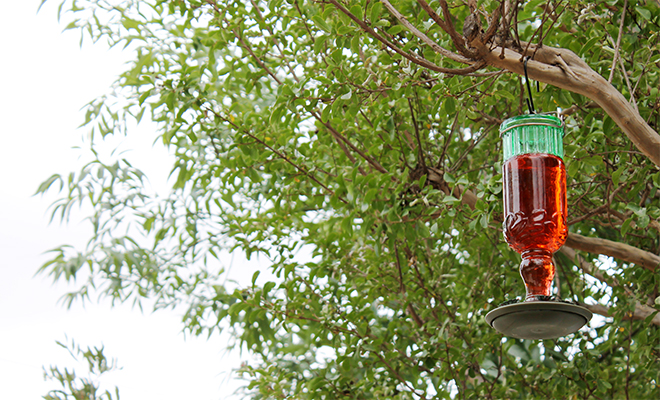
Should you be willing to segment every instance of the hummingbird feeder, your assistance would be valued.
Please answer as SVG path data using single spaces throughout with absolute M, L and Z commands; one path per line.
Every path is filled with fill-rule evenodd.
M 565 302 L 551 300 L 551 286 L 555 273 L 555 267 L 552 256 L 564 244 L 568 234 L 567 223 L 566 174 L 563 159 L 563 123 L 560 118 L 546 114 L 528 114 L 507 119 L 501 124 L 500 131 L 503 143 L 503 190 L 504 212 L 503 233 L 508 245 L 522 256 L 520 272 L 527 289 L 524 302 L 500 306 L 487 314 L 486 321 L 498 331 L 507 336 L 524 339 L 547 339 L 561 337 L 577 331 L 591 319 L 592 313 L 583 307 Z
M 563 158 L 563 142 L 564 130 L 563 121 L 557 116 L 535 113 L 527 70 L 528 56 L 523 63 L 528 93 L 527 103 L 531 114 L 514 117 L 506 120 L 500 126 L 503 149 L 503 190 L 504 212 L 503 233 L 508 245 L 522 256 L 520 272 L 526 287 L 525 301 L 518 303 L 502 305 L 486 315 L 486 320 L 491 326 L 504 335 L 522 339 L 550 339 L 568 335 L 578 330 L 591 319 L 592 313 L 584 307 L 565 302 L 552 300 L 551 286 L 555 273 L 553 255 L 565 242 L 568 235 L 567 219 L 566 174 Z

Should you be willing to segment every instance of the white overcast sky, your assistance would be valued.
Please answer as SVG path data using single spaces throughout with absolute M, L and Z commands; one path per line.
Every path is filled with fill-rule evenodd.
M 59 1 L 49 0 L 37 15 L 40 0 L 2 1 L 0 16 L 0 263 L 0 398 L 5 399 L 37 399 L 58 386 L 53 382 L 44 382 L 42 366 L 71 364 L 69 355 L 54 342 L 68 337 L 84 345 L 105 345 L 107 355 L 117 358 L 122 370 L 111 374 L 102 383 L 111 387 L 118 385 L 122 400 L 153 399 L 227 399 L 238 385 L 227 372 L 240 363 L 239 356 L 225 353 L 226 337 L 200 338 L 183 338 L 180 312 L 141 313 L 126 306 L 111 308 L 108 302 L 74 306 L 69 310 L 57 302 L 66 290 L 66 285 L 55 285 L 46 277 L 33 275 L 47 257 L 44 252 L 63 243 L 83 245 L 91 232 L 79 213 L 67 224 L 53 223 L 49 225 L 47 208 L 54 197 L 32 197 L 39 184 L 53 173 L 65 174 L 79 169 L 83 153 L 71 148 L 80 144 L 85 132 L 77 128 L 83 120 L 81 106 L 107 91 L 128 55 L 116 50 L 109 51 L 104 45 L 85 45 L 80 49 L 78 32 L 61 32 L 65 24 L 58 24 L 55 11 Z M 156 135 L 147 126 L 137 131 L 136 139 L 124 143 L 124 148 L 135 148 L 129 156 L 157 182 L 166 180 L 168 157 L 164 149 L 151 146 Z M 255 267 L 242 264 L 232 269 L 232 279 L 249 279 Z

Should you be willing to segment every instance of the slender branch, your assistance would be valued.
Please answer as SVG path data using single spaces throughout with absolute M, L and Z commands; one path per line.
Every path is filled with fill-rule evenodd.
M 334 136 L 342 141 L 357 153 L 378 171 L 382 173 L 387 173 L 388 171 L 383 167 L 380 164 L 354 145 L 344 136 L 340 133 L 328 122 L 324 122 L 321 117 L 317 112 L 311 112 L 315 119 L 325 126 Z
M 320 186 L 331 195 L 334 196 L 335 192 L 320 181 L 304 167 L 298 165 L 292 161 L 285 155 L 262 140 L 250 132 L 242 128 L 227 118 L 209 108 L 206 108 L 207 111 L 215 115 L 216 117 L 229 124 L 238 131 L 242 132 L 250 137 L 272 152 L 280 158 L 298 170 Z M 339 200 L 347 204 L 346 200 L 340 197 Z
M 596 254 L 601 254 L 613 257 L 629 263 L 632 263 L 653 272 L 659 270 L 660 262 L 660 256 L 650 252 L 619 242 L 615 242 L 610 240 L 583 236 L 577 233 L 569 232 L 565 245 L 574 249 Z M 452 191 L 444 180 L 442 173 L 433 169 L 429 168 L 428 180 L 437 188 L 460 199 L 462 203 L 474 210 L 478 199 L 472 191 L 466 190 L 460 185 L 456 185 Z M 431 217 L 435 217 L 434 213 Z
M 440 3 L 445 13 L 445 17 L 449 17 L 444 21 L 425 0 L 417 0 L 417 2 L 421 7 L 441 29 L 445 31 L 451 38 L 454 44 L 460 53 L 470 58 L 475 54 L 466 48 L 463 37 L 456 31 L 451 20 L 451 15 L 448 10 L 447 3 L 443 0 L 441 0 Z
M 472 139 L 470 144 L 468 147 L 461 155 L 453 164 L 449 169 L 450 172 L 454 172 L 460 165 L 463 160 L 472 150 L 476 146 L 485 138 L 487 137 L 492 129 L 496 125 L 490 125 L 486 127 L 486 128 L 476 140 Z
M 594 264 L 587 261 L 573 249 L 567 246 L 564 246 L 558 251 L 567 257 L 575 263 L 582 271 L 604 283 L 605 283 L 612 287 L 620 287 L 621 285 L 615 277 L 606 277 Z M 632 295 L 629 289 L 623 287 L 627 294 Z
M 366 176 L 367 174 L 365 170 L 359 165 L 358 166 L 357 160 L 351 153 L 343 142 L 341 138 L 335 134 L 333 130 L 329 130 L 342 150 L 349 160 L 353 165 L 357 165 L 358 170 L 362 176 Z M 321 121 L 321 120 L 317 113 L 312 111 L 311 113 L 317 120 Z
M 426 165 L 424 153 L 420 136 L 419 129 L 415 116 L 415 112 L 411 101 L 408 97 L 408 103 L 411 114 L 412 121 L 414 128 L 418 149 L 418 156 L 420 164 L 426 169 Z
M 608 80 L 609 83 L 612 83 L 613 78 L 616 67 L 617 60 L 619 56 L 620 46 L 623 31 L 624 23 L 628 2 L 628 0 L 625 0 L 622 13 L 621 18 L 617 40 L 615 46 L 615 53 L 612 62 L 610 73 Z
M 471 64 L 473 61 L 467 58 L 443 48 L 414 26 L 387 0 L 381 0 L 381 1 L 394 17 L 405 27 L 421 40 L 428 45 L 436 52 L 448 58 L 461 63 Z
M 353 20 L 360 28 L 408 60 L 416 64 L 434 71 L 454 75 L 464 75 L 475 71 L 482 68 L 484 65 L 484 61 L 479 61 L 466 68 L 452 69 L 454 68 L 443 68 L 419 56 L 405 51 L 379 34 L 362 20 L 358 18 L 336 0 L 328 0 L 328 2 L 332 4 L 343 13 Z
M 461 111 L 460 109 L 456 111 L 452 125 L 448 135 L 446 137 L 442 152 L 440 156 L 436 165 L 436 168 L 441 169 L 443 168 L 442 164 L 444 163 L 444 159 L 447 153 L 447 150 L 451 141 L 453 135 L 457 128 L 458 124 L 458 119 Z M 444 184 L 444 179 L 443 182 Z
M 643 66 L 642 71 L 640 75 L 643 76 L 647 71 L 646 69 L 648 66 L 654 53 L 653 49 L 652 51 L 650 51 L 647 59 Z M 638 79 L 633 89 L 631 91 L 636 94 L 639 83 L 643 81 L 643 79 Z
M 618 57 L 619 64 L 621 68 L 623 77 L 630 94 L 630 99 L 629 101 L 631 105 L 636 109 L 634 110 L 638 110 L 638 109 L 634 95 L 634 91 L 633 90 L 632 85 L 628 76 L 628 73 L 623 62 L 623 59 L 620 57 Z M 615 45 L 613 38 L 608 34 L 608 37 L 612 45 Z
M 594 215 L 599 214 L 609 209 L 614 198 L 621 190 L 627 186 L 626 184 L 621 184 L 612 192 L 608 198 L 608 201 L 604 204 L 589 212 L 568 222 L 569 226 L 589 218 Z
M 250 54 L 263 70 L 267 72 L 277 83 L 281 85 L 283 83 L 277 77 L 259 58 L 252 50 L 250 46 L 244 41 L 242 37 L 238 32 L 239 31 L 234 30 L 234 36 L 238 39 L 242 46 L 241 47 L 248 51 L 249 55 Z
M 398 247 L 395 242 L 394 248 L 395 250 L 395 258 L 398 272 L 399 286 L 399 291 L 401 295 L 405 295 L 406 291 L 403 276 Z M 419 316 L 415 310 L 411 303 L 407 303 L 406 309 L 413 319 L 415 323 L 419 328 L 423 327 L 424 323 Z
M 488 28 L 484 34 L 483 43 L 489 43 L 490 41 L 497 32 L 497 29 L 499 25 L 499 20 L 502 12 L 503 4 L 504 3 L 500 3 L 500 7 L 496 8 L 491 17 Z
M 284 53 L 279 41 L 276 36 L 270 24 L 268 24 L 259 9 L 258 5 L 255 0 L 250 0 L 251 3 L 258 17 L 264 24 L 271 35 L 272 40 L 279 52 L 283 60 L 284 58 Z M 286 63 L 287 68 L 296 82 L 300 82 L 300 81 L 290 63 Z

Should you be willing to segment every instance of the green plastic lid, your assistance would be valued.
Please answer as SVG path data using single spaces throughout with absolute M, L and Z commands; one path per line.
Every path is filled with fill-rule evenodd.
M 535 153 L 540 153 L 551 154 L 563 158 L 563 137 L 564 133 L 563 122 L 556 116 L 540 114 L 530 114 L 513 117 L 506 120 L 500 125 L 500 133 L 503 143 L 503 160 L 505 161 L 517 155 Z

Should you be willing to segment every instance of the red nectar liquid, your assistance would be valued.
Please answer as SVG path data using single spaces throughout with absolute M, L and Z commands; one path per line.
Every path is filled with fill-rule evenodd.
M 568 232 L 566 222 L 567 209 L 566 194 L 566 180 L 565 167 L 562 159 L 554 155 L 544 154 L 525 154 L 515 156 L 507 160 L 503 166 L 504 223 L 503 228 L 505 238 L 510 247 L 522 255 L 523 260 L 520 267 L 520 272 L 527 289 L 526 301 L 535 300 L 537 296 L 550 296 L 552 282 L 555 272 L 552 256 L 565 242 Z

